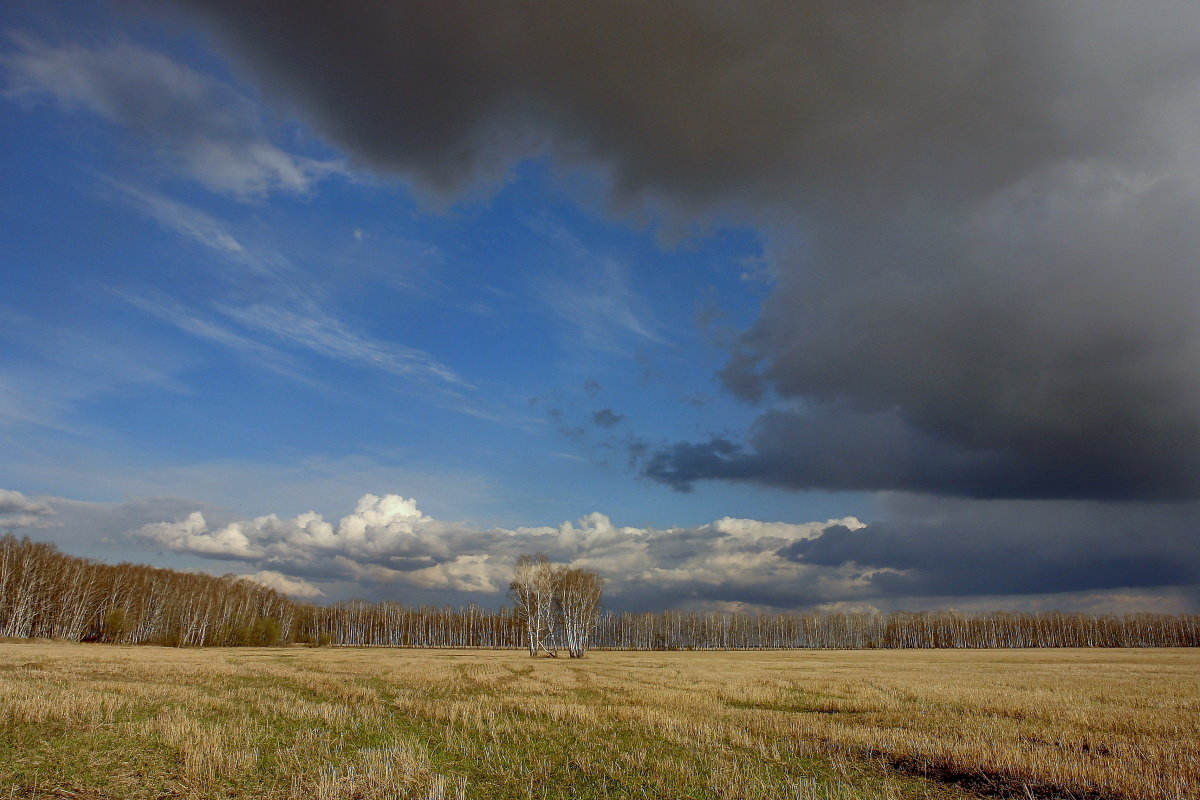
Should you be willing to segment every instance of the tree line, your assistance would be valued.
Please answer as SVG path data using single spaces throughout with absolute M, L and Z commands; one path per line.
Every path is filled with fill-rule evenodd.
M 221 577 L 127 563 L 110 565 L 61 553 L 54 545 L 8 535 L 0 537 L 0 636 L 183 646 L 274 645 L 292 640 L 299 606 L 287 596 L 261 585 L 233 576 Z
M 569 597 L 561 578 L 573 571 L 532 556 L 514 576 L 511 608 L 491 610 L 472 605 L 462 608 L 408 606 L 400 603 L 353 601 L 322 605 L 300 602 L 238 576 L 219 577 L 126 563 L 110 565 L 61 553 L 54 545 L 0 535 L 0 636 L 179 646 L 224 646 L 305 643 L 312 645 L 528 649 L 532 654 L 593 648 L 643 650 L 829 648 L 940 648 L 1200 646 L 1200 615 L 1039 613 L 960 613 L 947 611 L 874 613 L 784 613 L 772 614 L 683 611 L 602 613 L 599 606 L 600 585 L 580 569 L 571 576 L 579 585 Z M 548 574 L 550 587 L 536 586 Z

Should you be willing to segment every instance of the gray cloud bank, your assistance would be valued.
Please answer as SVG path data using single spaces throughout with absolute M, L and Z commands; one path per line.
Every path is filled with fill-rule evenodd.
M 1200 509 L 1194 504 L 1106 504 L 1090 502 L 978 501 L 892 494 L 885 499 L 889 518 L 855 531 L 833 525 L 815 537 L 786 546 L 779 554 L 813 566 L 842 567 L 852 565 L 871 571 L 868 593 L 881 597 L 1034 595 L 1108 589 L 1170 586 L 1189 587 L 1194 604 L 1200 597 L 1200 556 L 1196 552 L 1194 521 Z
M 485 529 L 431 518 L 401 495 L 366 495 L 336 524 L 313 512 L 285 520 L 274 515 L 213 524 L 200 512 L 139 528 L 133 538 L 169 551 L 247 564 L 279 586 L 292 579 L 313 597 L 323 582 L 351 582 L 387 597 L 416 600 L 501 602 L 518 554 L 543 552 L 556 561 L 594 569 L 607 579 L 610 608 L 710 607 L 823 608 L 971 607 L 1005 597 L 1031 608 L 1073 608 L 1186 610 L 1197 607 L 1200 564 L 1187 523 L 1198 509 L 1126 505 L 1115 510 L 1091 502 L 1059 503 L 1049 511 L 1033 501 L 978 502 L 903 495 L 888 496 L 890 520 L 865 526 L 855 518 L 796 524 L 726 517 L 704 525 L 658 529 L 616 525 L 601 512 L 554 526 Z M 1070 593 L 1091 598 L 1091 607 Z
M 217 37 L 251 69 L 269 96 L 289 101 L 362 164 L 398 173 L 444 196 L 497 182 L 518 158 L 542 153 L 605 173 L 616 203 L 677 217 L 719 211 L 765 230 L 777 283 L 757 323 L 742 336 L 722 377 L 729 390 L 771 404 L 745 442 L 687 442 L 650 455 L 645 474 L 682 489 L 702 479 L 743 480 L 794 488 L 895 489 L 974 497 L 1180 499 L 1200 497 L 1200 268 L 1200 140 L 1193 134 L 1200 111 L 1200 6 L 1171 0 L 1040 2 L 688 2 L 483 3 L 458 0 L 394 3 L 179 0 L 210 22 Z
M 411 603 L 502 605 L 515 560 L 522 553 L 544 552 L 554 560 L 596 570 L 606 578 L 606 607 L 614 609 L 712 608 L 719 609 L 920 609 L 925 608 L 1191 612 L 1200 609 L 1200 552 L 1193 546 L 1197 504 L 1109 504 L 1084 501 L 983 501 L 890 493 L 881 496 L 881 519 L 866 525 L 853 517 L 797 524 L 725 517 L 703 525 L 661 528 L 618 525 L 598 511 L 559 525 L 488 528 L 430 517 L 402 495 L 362 495 L 352 511 L 334 521 L 312 511 L 289 518 L 271 514 L 247 519 L 185 498 L 144 498 L 115 503 L 84 502 L 58 497 L 35 497 L 0 488 L 0 532 L 53 540 L 69 552 L 89 551 L 108 560 L 144 561 L 147 545 L 161 552 L 157 562 L 217 573 L 233 572 L 300 598 L 327 601 L 362 595 Z

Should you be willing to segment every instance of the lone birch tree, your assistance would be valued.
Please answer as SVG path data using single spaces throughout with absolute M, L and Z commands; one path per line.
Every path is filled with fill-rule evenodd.
M 543 652 L 554 657 L 561 642 L 572 658 L 582 657 L 598 621 L 603 582 L 599 575 L 587 570 L 552 564 L 543 553 L 533 556 L 525 554 L 519 557 L 516 563 L 513 581 L 510 585 L 510 593 L 525 629 L 527 649 L 533 658 Z
M 556 605 L 557 616 L 565 645 L 571 658 L 583 658 L 591 636 L 599 620 L 600 603 L 602 597 L 603 579 L 596 573 L 580 568 L 563 569 L 558 580 L 559 595 Z
M 533 658 L 543 651 L 552 656 L 558 655 L 553 643 L 554 636 L 555 608 L 560 570 L 550 563 L 544 553 L 533 556 L 524 553 L 517 559 L 513 580 L 510 585 L 510 595 L 524 623 L 528 650 Z

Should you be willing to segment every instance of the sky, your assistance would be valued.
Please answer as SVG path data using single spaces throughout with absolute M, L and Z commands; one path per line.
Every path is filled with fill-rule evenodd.
M 1200 6 L 1171 0 L 1030 2 L 511 2 L 17 0 L 0 9 L 0 528 L 90 558 L 246 575 L 304 599 L 501 606 L 515 557 L 534 551 L 602 573 L 611 609 L 1200 611 L 1200 137 Z

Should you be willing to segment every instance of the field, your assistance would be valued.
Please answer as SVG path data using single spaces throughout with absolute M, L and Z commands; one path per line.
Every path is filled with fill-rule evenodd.
M 795 800 L 891 798 L 1047 797 L 1200 798 L 1200 650 L 853 651 L 697 652 L 593 652 L 583 661 L 532 659 L 519 652 L 362 649 L 179 649 L 48 643 L 0 643 L 0 798 L 279 798 L 283 800 L 418 798 L 791 798 Z

